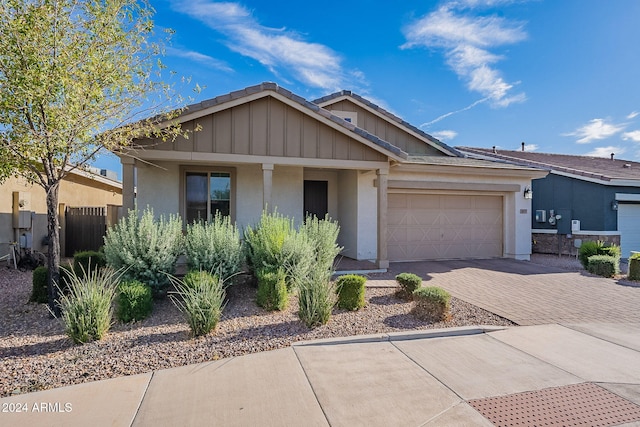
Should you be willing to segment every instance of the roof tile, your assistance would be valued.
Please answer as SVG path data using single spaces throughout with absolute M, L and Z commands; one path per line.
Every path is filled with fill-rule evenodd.
M 538 167 L 548 170 L 556 170 L 571 174 L 588 177 L 604 181 L 619 180 L 640 180 L 640 163 L 627 160 L 585 156 L 509 150 L 497 150 L 473 147 L 455 147 L 458 149 L 473 155 L 479 155 L 523 165 Z
M 460 153 L 454 148 L 442 142 L 418 128 L 386 110 L 359 95 L 353 93 L 347 90 L 343 90 L 312 101 L 317 104 L 321 104 L 344 96 L 350 97 L 371 108 L 390 119 L 411 130 L 454 155 L 462 157 L 462 154 Z

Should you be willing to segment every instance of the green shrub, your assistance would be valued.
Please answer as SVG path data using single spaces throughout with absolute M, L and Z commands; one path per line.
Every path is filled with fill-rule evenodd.
M 366 279 L 364 276 L 356 275 L 344 275 L 339 277 L 336 283 L 336 290 L 338 294 L 338 307 L 350 310 L 357 310 L 365 306 L 365 285 Z
M 588 258 L 588 262 L 587 269 L 590 273 L 598 275 L 604 277 L 612 277 L 617 274 L 619 274 L 619 259 L 614 256 L 606 255 L 593 255 Z
M 33 284 L 32 292 L 30 299 L 31 302 L 42 303 L 48 303 L 48 267 L 44 266 L 39 266 L 33 271 L 32 286 Z M 70 271 L 76 271 L 71 264 L 68 264 L 60 266 L 59 274 L 60 272 L 58 288 L 63 293 L 68 293 L 68 288 L 67 284 L 69 281 Z
M 320 265 L 325 269 L 333 273 L 334 269 L 334 261 L 336 256 L 344 249 L 337 244 L 337 240 L 340 228 L 337 222 L 330 220 L 328 216 L 321 220 L 314 216 L 308 216 L 300 228 L 300 232 L 305 234 L 315 254 L 315 263 Z
M 284 268 L 287 287 L 290 291 L 305 278 L 314 259 L 313 248 L 305 233 L 297 231 L 294 226 L 293 220 L 276 212 L 272 213 L 263 212 L 260 221 L 254 228 L 249 226 L 245 230 L 245 248 L 247 263 L 255 274 L 260 270 L 276 271 L 280 268 Z
M 330 273 L 325 270 L 323 266 L 314 266 L 310 270 L 308 275 L 299 283 L 298 293 L 299 313 L 300 319 L 309 327 L 313 327 L 325 324 L 329 321 L 333 307 L 336 303 L 337 298 L 335 290 L 330 278 Z
M 266 269 L 262 269 L 257 272 L 258 287 L 256 297 L 256 301 L 259 306 L 269 310 L 284 310 L 288 304 L 289 296 L 285 280 L 285 273 L 283 269 L 279 269 L 275 271 L 270 271 Z
M 415 304 L 412 313 L 421 320 L 430 321 L 442 321 L 447 320 L 450 316 L 449 312 L 450 308 L 450 294 L 442 288 L 436 287 L 426 287 L 416 289 L 413 293 L 413 297 Z
M 628 280 L 640 280 L 640 253 L 630 255 L 629 261 L 628 272 Z
M 143 320 L 151 314 L 153 307 L 153 301 L 152 292 L 149 286 L 138 281 L 125 281 L 120 283 L 117 288 L 116 305 L 116 317 L 121 321 L 127 323 L 133 321 Z
M 231 223 L 230 217 L 224 216 L 217 212 L 212 221 L 207 223 L 197 222 L 187 226 L 186 246 L 186 256 L 189 270 L 201 270 L 213 272 L 227 284 L 229 278 L 241 271 L 244 256 L 239 232 L 237 226 Z
M 584 268 L 588 270 L 588 261 L 591 256 L 596 255 L 605 255 L 617 258 L 617 265 L 616 270 L 619 270 L 619 260 L 621 256 L 621 250 L 619 246 L 614 244 L 606 245 L 601 241 L 588 241 L 583 243 L 579 249 L 578 256 L 579 259 Z
M 315 261 L 315 255 L 312 243 L 303 231 L 298 232 L 294 232 L 285 239 L 279 265 L 284 268 L 286 285 L 290 292 L 301 284 L 305 280 L 309 273 L 310 269 L 316 266 Z
M 84 271 L 81 266 L 81 273 L 77 274 L 73 269 L 67 271 L 66 283 L 68 288 L 68 293 L 61 293 L 59 301 L 66 333 L 75 343 L 85 343 L 90 341 L 102 339 L 111 326 L 112 318 L 112 305 L 115 295 L 116 284 L 121 274 L 109 268 Z
M 223 282 L 210 273 L 204 272 L 192 275 L 188 284 L 174 277 L 170 278 L 176 289 L 175 293 L 170 294 L 170 297 L 178 309 L 185 314 L 193 337 L 198 336 L 206 335 L 216 327 L 221 317 L 224 306 L 224 302 L 226 294 L 223 284 Z
M 400 297 L 408 300 L 412 299 L 414 291 L 422 286 L 422 278 L 412 273 L 400 273 L 394 277 L 402 289 L 397 293 Z
M 613 244 L 609 246 L 604 246 L 599 249 L 598 254 L 599 255 L 607 255 L 620 259 L 621 257 L 621 250 L 620 246 Z
M 182 280 L 182 283 L 186 286 L 190 288 L 196 287 L 200 284 L 204 284 L 207 286 L 215 286 L 218 281 L 218 277 L 215 275 L 213 273 L 201 270 L 191 270 L 186 274 Z
M 83 251 L 79 252 L 76 252 L 73 257 L 73 268 L 76 273 L 83 271 L 87 271 L 91 268 L 102 268 L 106 266 L 106 261 L 105 256 L 103 252 L 95 251 Z
M 30 298 L 30 302 L 43 303 L 48 303 L 48 289 L 47 285 L 48 277 L 48 268 L 45 266 L 40 266 L 33 270 L 32 283 L 32 292 Z
M 600 249 L 603 245 L 601 241 L 587 241 L 582 243 L 579 249 L 578 257 L 583 267 L 587 270 L 588 264 L 588 258 L 594 255 L 598 255 Z
M 285 240 L 295 232 L 293 220 L 275 212 L 271 213 L 264 211 L 258 223 L 255 227 L 247 226 L 244 233 L 245 243 L 245 249 L 248 265 L 255 271 L 266 268 L 273 271 L 281 266 L 283 248 Z
M 150 286 L 156 295 L 163 295 L 169 283 L 168 275 L 174 273 L 177 259 L 182 252 L 183 248 L 182 222 L 178 216 L 171 215 L 167 221 L 162 215 L 156 220 L 152 209 L 148 208 L 139 216 L 138 210 L 130 210 L 127 216 L 123 218 L 115 225 L 109 228 L 105 237 L 104 253 L 108 265 L 116 269 L 124 269 L 124 280 L 137 280 Z

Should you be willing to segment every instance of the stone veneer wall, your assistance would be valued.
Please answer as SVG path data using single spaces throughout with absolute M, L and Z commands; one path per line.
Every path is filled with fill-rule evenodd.
M 620 235 L 604 235 L 592 234 L 588 235 L 582 234 L 571 234 L 569 239 L 568 235 L 557 234 L 537 233 L 533 232 L 532 235 L 532 253 L 554 254 L 558 254 L 559 243 L 557 239 L 560 239 L 560 247 L 562 255 L 576 255 L 577 249 L 574 245 L 574 239 L 580 239 L 584 242 L 590 240 L 595 241 L 599 240 L 608 243 L 620 245 Z

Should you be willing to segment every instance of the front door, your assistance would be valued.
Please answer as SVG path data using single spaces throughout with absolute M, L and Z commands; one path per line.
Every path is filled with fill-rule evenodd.
M 304 212 L 305 216 L 315 215 L 318 219 L 324 219 L 328 212 L 328 181 L 304 180 Z

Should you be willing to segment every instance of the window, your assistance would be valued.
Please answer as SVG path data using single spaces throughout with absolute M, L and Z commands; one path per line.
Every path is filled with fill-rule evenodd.
M 231 178 L 231 174 L 226 172 L 186 172 L 186 195 L 185 202 L 186 220 L 188 224 L 198 220 L 209 220 L 218 212 L 226 216 L 230 215 Z
M 346 121 L 353 124 L 353 125 L 358 126 L 357 119 L 357 112 L 348 111 L 332 110 L 331 113 L 336 116 L 341 118 Z

